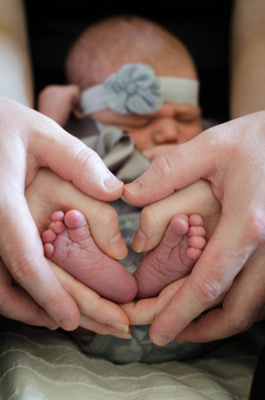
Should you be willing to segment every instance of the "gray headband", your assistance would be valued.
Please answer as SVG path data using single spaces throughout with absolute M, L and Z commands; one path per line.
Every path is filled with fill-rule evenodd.
M 194 105 L 198 105 L 199 82 L 193 79 L 170 77 L 156 77 L 153 68 L 144 64 L 126 64 L 115 74 L 110 75 L 102 84 L 93 86 L 85 90 L 81 93 L 80 106 L 84 115 L 90 115 L 98 111 L 109 109 L 121 114 L 147 114 L 155 112 L 160 109 L 164 102 Z

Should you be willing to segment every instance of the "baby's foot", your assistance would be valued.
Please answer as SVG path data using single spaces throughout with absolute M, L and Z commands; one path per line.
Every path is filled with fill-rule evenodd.
M 82 282 L 102 296 L 117 302 L 128 302 L 135 298 L 137 288 L 135 280 L 131 274 L 117 261 L 104 254 L 96 245 L 91 235 L 88 224 L 83 214 L 76 210 L 70 210 L 65 214 L 61 211 L 56 212 L 52 215 L 49 227 L 42 235 L 45 256 L 64 269 L 81 282 Z
M 177 215 L 171 221 L 160 244 L 153 250 L 147 254 L 134 274 L 138 287 L 137 298 L 152 297 L 156 295 L 165 287 L 172 282 L 177 280 L 188 274 L 201 254 L 206 242 L 205 237 L 205 231 L 202 219 L 199 215 L 192 215 L 189 217 L 182 215 Z

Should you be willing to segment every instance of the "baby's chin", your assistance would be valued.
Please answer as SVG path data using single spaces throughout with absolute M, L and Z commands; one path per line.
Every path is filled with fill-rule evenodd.
M 153 162 L 154 160 L 167 153 L 174 149 L 174 148 L 179 145 L 175 143 L 173 144 L 169 144 L 157 145 L 149 149 L 145 150 L 142 151 L 143 155 L 151 161 L 149 162 Z

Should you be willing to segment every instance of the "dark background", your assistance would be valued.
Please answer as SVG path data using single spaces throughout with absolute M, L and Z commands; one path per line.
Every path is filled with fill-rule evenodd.
M 229 88 L 229 55 L 230 27 L 232 4 L 232 0 L 189 0 L 163 1 L 153 5 L 148 4 L 143 8 L 144 1 L 135 1 L 133 5 L 128 3 L 120 6 L 115 1 L 103 2 L 95 2 L 84 0 L 69 1 L 65 0 L 48 0 L 44 2 L 33 0 L 25 0 L 27 13 L 30 41 L 34 69 L 35 89 L 36 93 L 46 85 L 54 83 L 64 83 L 63 65 L 67 51 L 74 40 L 88 24 L 107 16 L 115 14 L 128 13 L 144 16 L 161 24 L 174 33 L 184 42 L 189 49 L 198 68 L 201 85 L 200 94 L 200 101 L 204 118 L 214 118 L 221 122 L 228 120 L 229 98 L 228 94 Z

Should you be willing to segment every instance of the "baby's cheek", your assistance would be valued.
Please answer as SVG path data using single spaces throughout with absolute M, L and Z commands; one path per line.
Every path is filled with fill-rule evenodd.
M 126 132 L 132 139 L 136 148 L 141 152 L 148 149 L 148 148 L 152 147 L 148 136 L 145 131 L 139 130 L 136 132 Z
M 152 162 L 157 158 L 169 152 L 174 148 L 180 144 L 181 143 L 173 143 L 175 144 L 163 145 L 158 145 L 143 151 L 143 155 L 146 157 Z
M 192 139 L 200 134 L 203 130 L 203 128 L 201 124 L 199 122 L 198 124 L 189 126 L 190 127 L 185 127 L 183 130 L 183 137 L 185 142 L 186 142 Z

